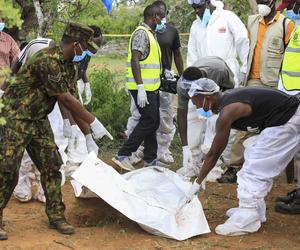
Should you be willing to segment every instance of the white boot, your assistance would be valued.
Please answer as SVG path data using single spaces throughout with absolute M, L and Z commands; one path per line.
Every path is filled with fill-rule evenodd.
M 217 226 L 215 230 L 217 234 L 221 235 L 232 236 L 244 235 L 245 234 L 257 232 L 261 226 L 261 222 L 256 208 L 238 208 L 225 223 Z
M 264 201 L 263 200 L 258 203 L 258 207 L 256 208 L 259 215 L 259 216 L 261 223 L 265 223 L 266 221 L 266 205 Z M 226 215 L 227 217 L 231 217 L 234 213 L 238 211 L 240 209 L 237 207 L 235 208 L 229 208 L 231 209 L 227 210 Z

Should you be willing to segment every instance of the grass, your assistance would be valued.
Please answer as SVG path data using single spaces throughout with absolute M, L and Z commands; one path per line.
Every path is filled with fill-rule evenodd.
M 95 57 L 91 59 L 91 62 L 88 69 L 88 74 L 92 72 L 94 70 L 98 70 L 103 68 L 107 68 L 108 69 L 112 72 L 116 74 L 116 79 L 120 82 L 120 86 L 121 84 L 125 84 L 126 64 L 127 59 L 125 56 L 121 56 L 113 54 L 109 54 L 111 55 L 99 56 Z

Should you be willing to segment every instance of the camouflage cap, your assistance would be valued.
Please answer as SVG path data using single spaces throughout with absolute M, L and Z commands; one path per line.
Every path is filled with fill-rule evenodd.
M 65 35 L 75 40 L 80 42 L 84 42 L 87 44 L 88 48 L 92 53 L 96 53 L 99 47 L 94 43 L 92 39 L 93 37 L 94 31 L 90 28 L 81 24 L 73 22 L 69 22 L 66 27 L 64 32 L 64 36 Z

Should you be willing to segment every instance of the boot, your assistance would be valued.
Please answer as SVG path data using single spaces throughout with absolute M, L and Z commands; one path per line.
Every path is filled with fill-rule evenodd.
M 228 168 L 224 174 L 223 173 L 221 177 L 217 179 L 218 183 L 236 183 L 237 179 L 237 173 L 239 170 L 239 169 L 231 167 L 228 167 Z
M 2 213 L 1 211 L 0 220 L 0 240 L 7 240 L 8 238 L 8 236 L 6 232 L 3 227 L 3 220 L 2 222 L 3 216 L 2 218 Z
M 294 194 L 293 199 L 286 203 L 284 203 L 280 202 L 276 203 L 275 207 L 275 211 L 280 213 L 289 214 L 300 214 L 300 189 L 298 189 Z
M 300 187 L 299 189 L 295 189 L 287 194 L 286 196 L 281 196 L 277 197 L 275 201 L 278 202 L 288 203 L 292 201 L 294 198 L 294 197 L 298 190 L 300 190 Z
M 56 229 L 59 233 L 64 234 L 71 235 L 69 234 L 74 234 L 75 232 L 74 227 L 68 223 L 64 220 L 57 220 L 59 221 L 50 222 L 49 227 L 50 228 L 52 229 Z

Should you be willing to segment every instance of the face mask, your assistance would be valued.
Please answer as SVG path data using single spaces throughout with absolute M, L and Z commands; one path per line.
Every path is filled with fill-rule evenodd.
M 155 32 L 163 33 L 166 29 L 166 18 L 163 18 L 161 21 L 161 23 L 156 25 Z
M 94 57 L 97 55 L 88 50 L 85 51 L 85 52 L 87 56 Z
M 5 23 L 1 22 L 3 23 L 0 23 L 0 32 L 2 32 L 5 27 Z
M 79 45 L 80 47 L 83 52 L 82 53 L 81 55 L 76 55 L 75 47 L 74 49 L 74 53 L 75 55 L 73 59 L 73 62 L 78 62 L 82 61 L 85 57 L 86 55 L 86 51 L 84 51 L 83 50 L 80 44 Z
M 203 27 L 207 27 L 208 24 L 211 17 L 211 14 L 210 9 L 206 8 L 201 21 L 202 21 L 202 23 Z
M 271 12 L 271 7 L 267 6 L 269 5 L 262 4 L 258 4 L 258 13 L 263 17 L 268 16 Z
M 299 13 L 297 14 L 291 9 L 292 10 L 287 10 L 287 12 L 286 13 L 288 18 L 294 20 L 299 20 L 300 18 L 300 14 Z
M 211 118 L 209 117 L 213 116 L 213 114 L 211 110 L 211 109 L 207 111 L 206 112 L 203 108 L 205 104 L 205 99 L 204 97 L 203 106 L 201 108 L 197 109 L 197 112 L 200 117 Z

